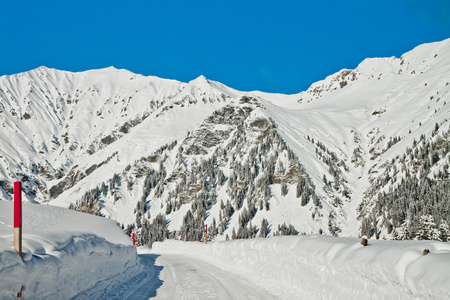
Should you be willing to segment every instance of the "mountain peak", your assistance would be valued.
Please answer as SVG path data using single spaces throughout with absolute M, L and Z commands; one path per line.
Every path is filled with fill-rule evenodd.
M 34 69 L 24 72 L 22 73 L 36 72 L 40 72 L 49 73 L 51 71 L 60 71 L 52 68 L 50 68 L 46 66 L 41 66 L 39 67 L 38 67 Z
M 195 79 L 190 81 L 189 84 L 201 87 L 205 86 L 209 86 L 210 84 L 209 80 L 203 75 L 201 75 Z
M 103 68 L 106 70 L 119 70 L 113 66 L 108 66 L 110 67 Z

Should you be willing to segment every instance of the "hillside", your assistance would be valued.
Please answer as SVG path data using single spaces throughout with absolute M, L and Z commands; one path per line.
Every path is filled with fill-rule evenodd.
M 401 57 L 365 59 L 355 70 L 342 70 L 313 85 L 306 91 L 293 95 L 270 94 L 259 92 L 240 92 L 202 76 L 188 83 L 143 76 L 112 68 L 73 73 L 42 67 L 25 73 L 0 77 L 0 144 L 0 198 L 11 201 L 13 180 L 24 181 L 26 197 L 29 202 L 47 203 L 112 218 L 139 234 L 140 242 L 150 243 L 170 237 L 201 241 L 204 223 L 210 228 L 210 239 L 242 238 L 291 234 L 312 233 L 345 236 L 365 235 L 389 239 L 430 238 L 446 240 L 450 218 L 449 184 L 450 39 L 441 42 L 421 45 Z

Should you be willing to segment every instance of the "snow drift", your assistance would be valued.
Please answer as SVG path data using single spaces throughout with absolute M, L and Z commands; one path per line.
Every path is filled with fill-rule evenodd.
M 279 298 L 288 299 L 411 299 L 450 299 L 450 244 L 432 241 L 391 241 L 369 240 L 369 245 L 364 247 L 360 244 L 360 240 L 355 238 L 339 238 L 314 235 L 312 236 L 296 236 L 274 237 L 267 239 L 238 240 L 222 242 L 211 242 L 206 245 L 198 242 L 182 242 L 170 240 L 154 244 L 152 251 L 162 255 L 172 253 L 181 254 L 194 259 L 201 259 L 271 292 Z M 431 253 L 423 257 L 423 249 L 429 249 Z
M 115 275 L 123 273 L 122 278 L 126 279 L 139 269 L 137 250 L 115 221 L 76 212 L 61 208 L 44 205 L 23 204 L 23 261 L 13 248 L 13 203 L 9 201 L 0 201 L 0 299 L 15 299 L 19 291 L 24 287 L 23 296 L 29 299 L 69 299 L 100 282 Z

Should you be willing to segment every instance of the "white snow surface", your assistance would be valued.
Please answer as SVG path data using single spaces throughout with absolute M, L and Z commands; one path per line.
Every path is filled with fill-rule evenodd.
M 309 236 L 289 236 L 216 242 L 211 242 L 206 245 L 199 242 L 184 242 L 169 240 L 162 243 L 155 243 L 151 252 L 160 255 L 156 260 L 156 264 L 163 266 L 160 277 L 165 281 L 157 293 L 158 299 L 235 299 L 236 294 L 226 294 L 240 291 L 241 286 L 234 286 L 230 280 L 239 281 L 249 286 L 249 290 L 241 295 L 240 299 L 252 299 L 252 295 L 259 299 L 450 299 L 450 247 L 448 243 L 424 241 L 393 241 L 369 240 L 369 246 L 363 247 L 358 238 L 339 238 L 327 236 L 311 235 Z M 421 253 L 426 248 L 432 252 L 425 256 Z M 224 290 L 221 281 L 231 283 Z M 256 288 L 257 294 L 248 293 Z M 175 275 L 182 277 L 174 280 Z
M 273 237 L 266 239 L 239 240 L 203 243 L 168 240 L 162 243 L 154 243 L 152 250 L 141 246 L 139 258 L 135 247 L 114 221 L 47 205 L 23 204 L 24 229 L 24 253 L 22 261 L 13 248 L 12 222 L 13 202 L 0 200 L 0 299 L 13 299 L 24 285 L 23 297 L 39 299 L 147 299 L 154 296 L 158 299 L 341 299 L 449 299 L 450 292 L 450 244 L 436 241 L 395 241 L 369 240 L 368 247 L 363 247 L 358 238 L 342 238 L 316 235 Z M 429 249 L 431 253 L 423 257 L 423 249 Z
M 366 298 L 406 299 L 411 298 L 450 299 L 450 247 L 448 243 L 417 241 L 371 241 L 369 247 L 362 247 L 356 238 L 335 238 L 319 236 L 277 237 L 244 241 L 213 242 L 208 245 L 170 241 L 154 245 L 152 252 L 160 257 L 148 256 L 140 264 L 135 248 L 114 221 L 82 214 L 55 207 L 24 204 L 24 261 L 20 259 L 12 247 L 12 202 L 10 187 L 15 180 L 24 180 L 24 200 L 66 207 L 77 200 L 87 191 L 110 179 L 113 174 L 122 172 L 127 165 L 153 154 L 162 145 L 182 140 L 216 110 L 227 105 L 237 105 L 242 95 L 256 97 L 263 107 L 254 111 L 255 117 L 271 117 L 277 125 L 277 130 L 295 154 L 315 184 L 323 206 L 323 218 L 311 219 L 312 206 L 300 207 L 291 187 L 286 197 L 281 197 L 279 184 L 271 187 L 274 194 L 269 211 L 258 211 L 252 223 L 258 226 L 265 217 L 274 229 L 283 222 L 292 223 L 299 232 L 315 233 L 328 227 L 328 215 L 333 211 L 342 236 L 358 236 L 360 223 L 356 211 L 372 181 L 383 172 L 385 163 L 394 159 L 423 134 L 429 136 L 437 122 L 440 126 L 440 134 L 449 130 L 450 94 L 450 40 L 422 45 L 398 58 L 367 58 L 354 70 L 343 70 L 314 84 L 306 91 L 293 95 L 270 94 L 259 92 L 240 92 L 201 76 L 187 83 L 134 74 L 128 71 L 111 68 L 74 73 L 42 67 L 25 73 L 0 77 L 0 299 L 13 297 L 25 285 L 25 295 L 33 295 L 33 299 L 101 298 L 106 297 L 120 299 L 122 290 L 132 300 L 134 285 L 124 290 L 120 282 L 137 277 L 157 287 L 153 262 L 163 267 L 160 276 L 164 281 L 156 296 L 164 299 L 214 295 L 218 298 L 234 298 L 236 291 L 254 291 L 254 285 L 277 298 L 345 299 Z M 349 167 L 341 171 L 352 197 L 334 208 L 331 200 L 340 195 L 323 189 L 322 177 L 332 178 L 327 166 L 315 153 L 316 146 L 307 140 L 307 136 L 321 142 Z M 135 177 L 135 190 L 120 189 L 119 200 L 104 199 L 102 214 L 128 225 L 136 220 L 133 210 L 141 196 L 143 179 Z M 187 204 L 167 217 L 173 229 L 178 229 L 182 217 L 191 204 Z M 57 197 L 49 198 L 49 190 L 62 181 L 78 179 Z M 150 202 L 152 218 L 166 208 L 158 202 Z M 201 294 L 202 286 L 196 286 L 200 279 L 208 280 L 208 295 Z M 361 164 L 354 164 L 352 156 L 355 148 L 361 151 Z M 213 207 L 206 222 L 209 228 L 219 208 Z M 388 150 L 387 143 L 391 137 L 402 137 L 400 141 Z M 181 282 L 179 272 L 193 274 L 194 279 Z M 246 279 L 247 289 L 236 282 L 230 274 Z M 229 225 L 229 235 L 240 214 L 235 213 Z M 221 284 L 221 280 L 237 287 L 235 291 Z M 124 124 L 133 124 L 127 132 L 120 131 Z M 421 256 L 424 248 L 429 248 L 432 254 Z M 95 165 L 97 169 L 88 175 L 86 170 Z M 115 138 L 113 143 L 104 142 L 109 136 Z M 218 197 L 228 197 L 223 189 Z M 24 175 L 35 181 L 26 183 Z M 185 261 L 195 257 L 195 264 Z M 380 237 L 390 238 L 385 231 Z M 191 292 L 182 292 L 191 285 Z M 150 265 L 142 271 L 142 264 Z M 180 272 L 173 265 L 180 265 Z
M 316 192 L 322 203 L 319 217 L 311 218 L 313 206 L 300 207 L 295 196 L 295 187 L 290 185 L 287 196 L 281 196 L 279 184 L 272 185 L 273 196 L 270 200 L 271 210 L 267 212 L 258 211 L 253 224 L 258 227 L 263 217 L 275 228 L 285 222 L 292 224 L 299 232 L 310 233 L 327 232 L 331 213 L 343 236 L 358 236 L 361 230 L 357 209 L 363 201 L 370 202 L 374 196 L 367 193 L 373 181 L 384 172 L 385 163 L 401 155 L 423 134 L 430 135 L 436 123 L 440 125 L 440 133 L 448 131 L 450 106 L 450 39 L 439 42 L 421 45 L 399 58 L 367 58 L 354 70 L 344 69 L 314 84 L 306 91 L 291 95 L 274 94 L 259 92 L 241 92 L 201 76 L 187 83 L 134 74 L 128 71 L 111 68 L 74 73 L 41 67 L 24 73 L 0 77 L 0 199 L 11 200 L 12 181 L 31 179 L 25 186 L 24 200 L 66 207 L 82 198 L 87 191 L 108 182 L 114 174 L 122 174 L 126 166 L 154 154 L 157 149 L 174 141 L 181 142 L 216 110 L 228 105 L 237 105 L 242 96 L 255 97 L 262 105 L 257 116 L 274 119 L 277 131 L 297 157 L 316 186 Z M 118 201 L 113 200 L 112 194 L 102 200 L 102 214 L 126 225 L 135 222 L 134 208 L 142 195 L 143 179 L 131 174 L 129 180 L 135 184 L 133 189 L 120 188 L 117 193 Z M 308 135 L 331 151 L 349 168 L 339 167 L 350 198 L 344 198 L 340 192 L 325 189 L 322 179 L 325 174 L 329 181 L 334 177 L 325 163 L 315 152 L 317 146 L 307 140 Z M 190 204 L 167 216 L 171 223 L 170 230 L 179 229 L 179 225 Z M 147 199 L 151 208 L 152 219 L 165 210 L 165 202 L 154 201 L 150 195 Z M 51 196 L 51 189 L 63 182 L 68 183 L 58 195 Z M 207 222 L 211 227 L 213 217 L 217 220 L 218 208 L 213 206 Z M 388 150 L 387 142 L 395 136 L 402 139 Z M 228 235 L 238 220 L 236 213 L 230 221 Z M 356 149 L 361 157 L 358 165 L 352 157 Z M 337 198 L 343 200 L 343 204 L 333 205 Z M 386 231 L 382 231 L 381 237 L 391 238 Z M 125 124 L 131 125 L 126 131 L 122 130 Z M 164 197 L 168 197 L 168 188 Z M 224 192 L 220 196 L 228 197 Z
M 136 247 L 132 245 L 131 239 L 124 233 L 115 221 L 103 218 L 71 211 L 67 209 L 45 205 L 23 203 L 23 259 L 18 255 L 13 246 L 13 203 L 9 201 L 0 201 L 0 299 L 15 299 L 18 292 L 24 287 L 23 295 L 24 299 L 70 299 L 85 290 L 102 281 L 120 274 L 120 278 L 124 279 L 133 275 L 140 270 Z

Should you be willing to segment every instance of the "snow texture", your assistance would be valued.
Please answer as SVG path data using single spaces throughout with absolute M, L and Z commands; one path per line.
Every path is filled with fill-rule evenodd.
M 121 229 L 115 221 L 76 212 L 61 208 L 44 205 L 28 204 L 23 204 L 23 259 L 18 255 L 13 246 L 13 203 L 9 201 L 0 201 L 0 299 L 15 299 L 18 292 L 24 287 L 23 295 L 25 299 L 70 299 L 76 295 L 102 281 L 119 274 L 122 279 L 129 277 L 139 270 L 139 266 L 137 252 L 130 239 Z
M 260 291 L 281 299 L 450 299 L 450 244 L 432 241 L 386 241 L 370 240 L 367 247 L 362 246 L 359 239 L 311 235 L 313 236 L 290 236 L 265 239 L 240 240 L 204 243 L 194 242 L 183 242 L 170 240 L 160 243 L 155 243 L 151 252 L 161 256 L 155 262 L 164 266 L 160 276 L 170 282 L 171 270 L 178 259 L 192 265 L 200 269 L 206 264 L 213 265 L 222 272 L 228 273 L 227 278 L 233 277 L 250 285 L 259 287 Z M 225 295 L 216 297 L 224 300 L 232 298 Z M 423 256 L 423 249 L 429 249 L 430 254 Z M 164 283 L 159 291 L 168 291 Z M 207 298 L 209 293 L 205 292 L 200 298 Z M 175 293 L 175 299 L 185 299 Z M 192 281 L 190 286 L 195 286 L 196 282 Z M 180 279 L 188 281 L 188 277 Z

